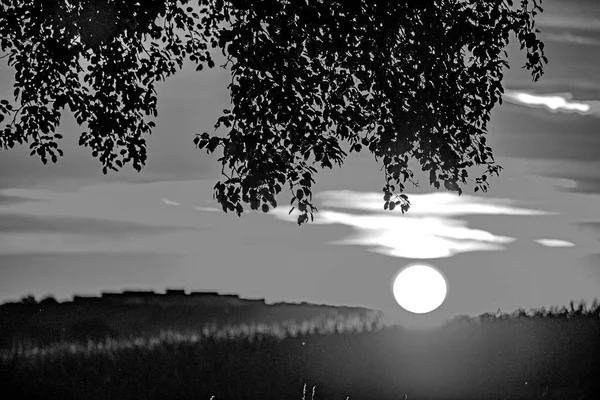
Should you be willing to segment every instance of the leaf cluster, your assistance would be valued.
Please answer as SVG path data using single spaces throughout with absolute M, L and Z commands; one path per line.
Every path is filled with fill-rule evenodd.
M 13 113 L 12 120 L 0 133 L 0 144 L 5 148 L 31 141 L 32 154 L 37 153 L 45 163 L 48 153 L 55 163 L 60 134 L 55 134 L 63 107 L 68 105 L 80 124 L 88 124 L 78 143 L 90 148 L 103 165 L 103 171 L 116 170 L 130 161 L 139 172 L 146 160 L 145 135 L 151 133 L 154 123 L 145 119 L 157 115 L 155 83 L 177 73 L 186 59 L 197 64 L 197 70 L 215 66 L 207 47 L 220 48 L 231 71 L 231 108 L 223 110 L 214 127 L 228 129 L 226 136 L 197 134 L 193 143 L 211 153 L 219 148 L 225 180 L 216 183 L 213 194 L 224 210 L 243 214 L 244 203 L 266 212 L 277 206 L 276 196 L 288 185 L 292 205 L 299 210 L 298 225 L 312 219 L 316 208 L 312 200 L 315 169 L 342 166 L 348 154 L 342 148 L 343 141 L 349 144 L 351 153 L 367 150 L 383 162 L 385 184 L 383 188 L 384 209 L 408 211 L 410 204 L 404 192 L 406 182 L 416 183 L 408 160 L 418 160 L 421 170 L 429 172 L 429 184 L 462 194 L 470 166 L 484 165 L 487 171 L 475 180 L 475 190 L 488 191 L 488 176 L 501 172 L 485 137 L 492 108 L 503 99 L 503 70 L 508 67 L 506 49 L 512 33 L 527 55 L 526 67 L 537 81 L 547 60 L 533 19 L 542 9 L 538 0 L 522 0 L 519 7 L 510 0 L 322 0 L 300 1 L 274 0 L 200 0 L 191 8 L 189 0 L 150 0 L 142 2 L 118 2 L 114 0 L 88 0 L 44 2 L 17 0 L 3 2 L 4 13 L 0 20 L 0 47 L 16 70 L 15 101 L 21 105 L 17 110 L 0 101 L 0 119 Z
M 146 162 L 146 135 L 150 134 L 155 124 L 150 118 L 157 116 L 157 95 L 155 84 L 174 74 L 182 68 L 184 60 L 191 59 L 201 67 L 206 64 L 214 66 L 208 48 L 210 41 L 216 42 L 214 35 L 218 21 L 211 12 L 213 2 L 201 1 L 202 8 L 198 14 L 190 7 L 186 7 L 190 0 L 146 0 L 142 2 L 124 2 L 113 0 L 60 0 L 50 2 L 16 0 L 3 2 L 0 20 L 0 48 L 15 71 L 14 100 L 20 107 L 14 107 L 5 100 L 0 100 L 0 122 L 7 120 L 4 128 L 0 130 L 0 146 L 7 150 L 18 144 L 30 143 L 31 155 L 38 154 L 44 163 L 64 154 L 56 141 L 63 138 L 60 133 L 55 133 L 63 110 L 68 106 L 79 125 L 86 125 L 87 129 L 80 134 L 79 145 L 89 147 L 93 157 L 98 158 L 105 174 L 110 169 L 116 171 L 129 162 L 139 172 Z

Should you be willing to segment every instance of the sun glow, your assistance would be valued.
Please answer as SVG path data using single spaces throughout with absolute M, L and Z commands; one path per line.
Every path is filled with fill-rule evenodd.
M 444 278 L 441 273 L 434 268 L 423 264 L 417 264 L 406 267 L 398 273 L 394 279 L 392 288 L 394 296 L 398 304 L 404 309 L 412 313 L 419 314 L 429 313 L 435 310 L 444 302 L 447 291 L 447 286 Z

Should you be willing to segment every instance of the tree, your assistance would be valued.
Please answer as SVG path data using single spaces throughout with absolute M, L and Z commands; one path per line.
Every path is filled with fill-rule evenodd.
M 34 296 L 29 294 L 30 295 L 26 295 L 21 298 L 21 304 L 29 305 L 33 305 L 37 304 L 37 302 Z
M 46 295 L 39 303 L 40 305 L 45 306 L 50 306 L 57 305 L 60 303 L 51 295 Z
M 352 153 L 366 149 L 383 162 L 386 184 L 383 188 L 384 208 L 392 210 L 399 205 L 404 213 L 410 205 L 403 186 L 414 179 L 408 160 L 417 159 L 423 171 L 429 171 L 432 186 L 462 193 L 471 166 L 484 165 L 487 169 L 476 181 L 475 191 L 488 189 L 487 176 L 501 172 L 484 137 L 491 110 L 501 100 L 503 69 L 508 68 L 506 48 L 513 33 L 528 57 L 525 66 L 536 82 L 541 76 L 546 62 L 543 43 L 537 38 L 533 18 L 542 10 L 538 0 L 522 0 L 519 7 L 510 0 L 200 0 L 192 7 L 189 0 L 148 0 L 141 2 L 119 2 L 115 0 L 60 0 L 49 2 L 26 0 L 3 0 L 0 21 L 0 48 L 16 71 L 14 98 L 18 108 L 6 100 L 0 100 L 0 120 L 8 121 L 0 134 L 0 145 L 6 149 L 26 142 L 45 164 L 49 156 L 54 163 L 63 154 L 56 141 L 63 136 L 55 132 L 63 109 L 68 105 L 80 125 L 88 125 L 78 140 L 101 162 L 104 174 L 130 163 L 139 172 L 147 160 L 145 137 L 155 125 L 146 118 L 157 115 L 155 83 L 175 74 L 187 59 L 197 64 L 197 70 L 215 66 L 208 47 L 220 48 L 233 75 L 229 88 L 232 105 L 216 120 L 215 129 L 226 127 L 227 135 L 198 134 L 193 140 L 197 147 L 211 153 L 220 148 L 224 179 L 214 185 L 214 195 L 224 210 L 243 214 L 244 203 L 266 212 L 277 205 L 276 197 L 287 183 L 301 224 L 313 218 L 312 187 L 317 169 L 343 164 L 347 154 L 339 144 L 347 142 Z

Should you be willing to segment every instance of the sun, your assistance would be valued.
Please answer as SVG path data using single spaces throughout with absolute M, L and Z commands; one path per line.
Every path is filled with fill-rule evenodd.
M 394 279 L 392 288 L 394 296 L 398 304 L 407 311 L 417 314 L 423 314 L 428 313 L 436 309 L 444 302 L 447 292 L 447 287 L 446 282 L 441 273 L 434 268 L 423 264 L 415 264 L 407 267 L 400 271 Z

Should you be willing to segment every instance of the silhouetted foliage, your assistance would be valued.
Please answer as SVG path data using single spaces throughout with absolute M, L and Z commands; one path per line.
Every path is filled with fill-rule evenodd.
M 16 71 L 15 108 L 6 100 L 0 100 L 0 121 L 7 118 L 7 124 L 0 133 L 0 145 L 5 148 L 30 142 L 31 154 L 38 154 L 44 163 L 63 155 L 56 142 L 63 137 L 56 131 L 63 108 L 68 105 L 79 124 L 88 124 L 78 143 L 89 148 L 102 164 L 104 173 L 130 163 L 139 172 L 147 158 L 145 136 L 156 125 L 146 117 L 157 117 L 155 83 L 175 74 L 187 59 L 197 65 L 197 70 L 215 65 L 208 47 L 220 48 L 231 71 L 231 109 L 224 109 L 214 126 L 227 128 L 227 136 L 196 135 L 195 145 L 210 152 L 221 149 L 224 180 L 216 183 L 213 193 L 224 210 L 242 214 L 246 202 L 253 210 L 277 207 L 276 197 L 287 183 L 301 224 L 313 217 L 312 188 L 317 163 L 322 168 L 342 165 L 347 155 L 340 142 L 348 142 L 351 152 L 366 149 L 382 160 L 386 183 L 383 189 L 384 208 L 408 210 L 410 204 L 403 188 L 414 176 L 407 162 L 415 158 L 430 175 L 430 184 L 460 193 L 468 178 L 468 167 L 486 165 L 486 172 L 475 180 L 475 190 L 488 190 L 487 176 L 500 173 L 484 134 L 493 106 L 502 99 L 503 68 L 508 67 L 505 49 L 513 32 L 528 57 L 525 66 L 537 81 L 547 60 L 533 23 L 542 0 L 522 0 L 519 7 L 510 0 L 314 0 L 308 1 L 250 0 L 152 0 L 124 2 L 113 0 L 60 0 L 51 2 L 15 0 L 2 2 L 0 22 L 0 47 Z
M 59 304 L 57 300 L 51 295 L 49 295 L 45 297 L 38 303 L 43 306 L 48 306 L 57 305 Z
M 33 305 L 38 303 L 33 295 L 27 295 L 22 297 L 20 303 L 22 304 L 29 305 Z

